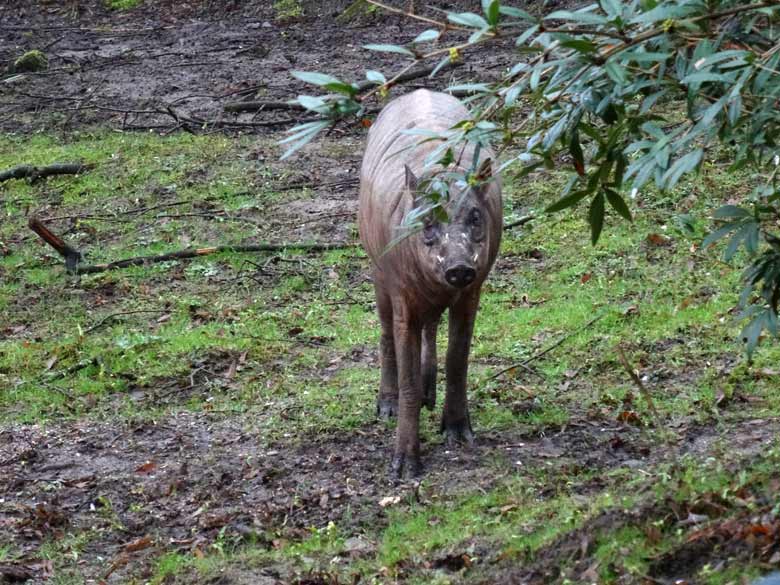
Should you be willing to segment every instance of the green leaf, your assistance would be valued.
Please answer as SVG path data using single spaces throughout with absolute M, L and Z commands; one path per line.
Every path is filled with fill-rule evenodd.
M 298 150 L 309 142 L 322 130 L 330 125 L 330 121 L 316 121 L 292 128 L 290 131 L 293 135 L 279 142 L 284 143 L 289 142 L 297 138 L 297 139 L 279 159 L 284 160 L 288 158 Z
M 436 66 L 428 77 L 432 78 L 444 67 L 451 63 L 450 56 L 445 56 Z
M 632 222 L 632 217 L 629 209 L 623 198 L 615 191 L 609 188 L 604 188 L 607 199 L 615 211 L 630 222 Z
M 673 189 L 681 177 L 685 174 L 695 169 L 700 163 L 703 157 L 704 152 L 702 148 L 697 148 L 675 161 L 671 167 L 664 174 L 662 178 L 662 184 L 665 189 Z
M 517 37 L 515 44 L 517 46 L 521 46 L 525 45 L 530 38 L 537 33 L 539 29 L 539 25 L 534 25 L 525 30 L 522 34 Z
M 297 99 L 298 103 L 306 109 L 320 113 L 326 112 L 330 107 L 324 99 L 318 97 L 303 95 L 299 95 Z
M 445 91 L 452 93 L 457 91 L 468 92 L 486 93 L 490 91 L 490 85 L 486 83 L 466 83 L 464 84 L 458 84 L 447 87 Z
M 759 244 L 760 228 L 759 224 L 756 222 L 751 222 L 745 236 L 745 248 L 748 255 L 753 256 L 757 253 Z
M 330 75 L 324 74 L 317 72 L 293 71 L 292 70 L 291 75 L 296 78 L 306 83 L 324 87 L 330 84 L 341 84 L 346 85 L 338 79 Z
M 490 26 L 495 26 L 498 24 L 500 11 L 500 0 L 482 0 L 482 5 L 484 14 L 486 19 Z
M 566 10 L 560 10 L 551 13 L 544 17 L 544 20 L 559 20 L 570 21 L 582 24 L 597 25 L 608 24 L 608 19 L 600 15 L 590 12 L 580 11 L 574 12 Z
M 725 75 L 708 72 L 696 72 L 684 77 L 680 82 L 682 85 L 698 84 L 708 82 L 718 82 L 725 83 L 731 81 L 730 77 Z
M 741 227 L 744 223 L 737 221 L 739 222 L 732 222 L 724 225 L 719 228 L 705 237 L 701 245 L 702 249 L 706 249 L 730 233 Z
M 366 73 L 367 80 L 373 82 L 377 84 L 383 84 L 387 83 L 386 77 L 380 72 L 372 70 L 368 70 Z
M 338 81 L 337 82 L 329 83 L 324 85 L 324 88 L 328 90 L 346 95 L 351 97 L 357 94 L 358 90 L 355 86 Z
M 517 83 L 510 88 L 507 92 L 505 96 L 505 105 L 510 106 L 514 105 L 517 99 L 522 92 L 525 84 Z
M 438 39 L 440 35 L 440 31 L 433 29 L 428 29 L 419 34 L 412 42 L 416 44 L 420 43 L 429 42 Z
M 716 102 L 708 107 L 704 112 L 700 119 L 697 121 L 696 128 L 704 129 L 709 128 L 712 122 L 715 118 L 724 108 L 728 95 L 725 95 Z
M 592 201 L 589 209 L 588 220 L 591 227 L 591 236 L 592 244 L 595 245 L 599 240 L 603 227 L 605 210 L 604 205 L 604 196 L 602 192 L 599 192 Z
M 668 89 L 664 89 L 647 96 L 643 101 L 640 108 L 639 114 L 644 114 L 650 111 L 659 99 L 668 93 Z
M 615 59 L 610 59 L 604 66 L 605 71 L 612 81 L 618 84 L 624 84 L 626 81 L 626 70 L 624 66 Z
M 627 157 L 622 153 L 618 153 L 617 158 L 617 162 L 615 167 L 614 180 L 614 184 L 618 189 L 622 187 L 623 182 L 626 171 L 627 161 Z
M 658 63 L 662 63 L 668 60 L 674 53 L 652 52 L 637 49 L 637 50 L 630 52 L 624 52 L 621 57 L 622 60 L 628 60 L 633 61 L 639 64 Z
M 608 16 L 611 19 L 621 16 L 623 9 L 619 0 L 600 0 L 599 4 L 601 5 L 602 9 Z
M 553 145 L 561 136 L 565 129 L 569 119 L 565 116 L 562 116 L 546 133 L 542 142 L 542 148 L 546 151 L 550 149 Z
M 521 9 L 513 7 L 503 5 L 499 3 L 499 12 L 507 16 L 531 22 L 536 22 L 537 19 L 527 12 Z
M 742 227 L 732 237 L 724 253 L 724 259 L 727 263 L 734 257 L 741 243 L 751 236 L 756 227 L 755 222 L 750 222 L 742 225 Z M 747 242 L 745 247 L 748 247 Z
M 462 26 L 479 29 L 488 29 L 490 26 L 488 22 L 481 16 L 475 13 L 466 12 L 464 13 L 448 13 L 447 16 L 449 21 Z
M 759 313 L 745 326 L 740 334 L 742 340 L 746 347 L 746 352 L 750 360 L 754 351 L 758 344 L 761 332 L 764 327 L 766 320 L 765 313 Z
M 585 190 L 581 190 L 572 193 L 562 198 L 545 209 L 545 213 L 553 213 L 573 206 L 577 204 L 589 194 L 589 191 Z
M 369 44 L 364 46 L 364 48 L 369 50 L 381 52 L 385 52 L 396 53 L 412 57 L 416 57 L 415 53 L 408 49 L 404 47 L 396 45 L 388 44 Z
M 573 159 L 576 172 L 580 176 L 586 176 L 584 156 L 580 143 L 578 133 L 573 131 L 569 147 L 569 151 Z
M 641 13 L 630 20 L 630 24 L 648 24 L 661 21 L 680 19 L 696 11 L 698 7 L 693 3 L 688 5 L 676 6 L 666 4 L 662 4 L 648 11 Z
M 597 46 L 593 42 L 581 39 L 571 39 L 567 40 L 561 41 L 560 45 L 564 47 L 573 49 L 581 53 L 588 54 L 593 53 L 597 51 Z
M 713 217 L 717 219 L 740 218 L 752 218 L 753 214 L 749 210 L 733 205 L 724 205 L 719 208 L 713 213 Z
M 727 50 L 712 54 L 695 62 L 695 68 L 698 70 L 702 70 L 718 63 L 732 59 L 743 59 L 752 54 L 748 51 L 742 50 Z

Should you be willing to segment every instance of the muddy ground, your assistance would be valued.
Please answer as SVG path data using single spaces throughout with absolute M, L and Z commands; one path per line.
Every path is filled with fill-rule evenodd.
M 14 543 L 33 557 L 43 538 L 55 538 L 68 530 L 91 530 L 99 534 L 82 552 L 78 562 L 86 582 L 120 582 L 127 574 L 142 579 L 151 576 L 151 562 L 164 550 L 203 551 L 218 538 L 275 547 L 280 539 L 296 539 L 310 534 L 312 527 L 337 522 L 342 529 L 359 534 L 387 523 L 387 510 L 413 502 L 431 503 L 469 491 L 492 489 L 497 481 L 553 463 L 559 469 L 587 468 L 595 474 L 591 484 L 581 486 L 582 497 L 600 485 L 599 476 L 619 467 L 637 469 L 676 460 L 687 454 L 707 456 L 724 435 L 713 428 L 694 425 L 682 431 L 676 447 L 659 449 L 643 441 L 639 430 L 609 421 L 573 420 L 563 429 L 551 429 L 547 435 L 525 434 L 521 431 L 480 435 L 476 448 L 451 452 L 442 444 L 423 445 L 427 476 L 422 490 L 417 482 L 399 485 L 389 482 L 383 474 L 393 435 L 377 422 L 340 436 L 317 436 L 298 444 L 270 444 L 256 432 L 252 419 L 180 413 L 156 422 L 117 424 L 88 422 L 65 425 L 7 427 L 0 432 L 3 475 L 0 482 L 6 512 L 0 515 L 0 529 L 14 531 Z M 557 576 L 557 567 L 582 546 L 580 541 L 565 545 L 556 542 L 532 563 L 517 568 L 499 558 L 498 552 L 484 551 L 482 562 L 504 568 L 487 582 L 519 582 L 542 583 Z M 778 421 L 753 420 L 728 431 L 733 456 L 748 458 L 758 455 L 780 430 Z M 51 570 L 44 561 L 25 565 L 34 581 L 48 576 Z M 372 551 L 373 543 L 357 538 L 345 560 Z M 678 565 L 658 563 L 656 577 L 675 576 Z M 284 583 L 300 575 L 264 573 L 268 583 Z M 228 577 L 224 583 L 254 583 L 258 574 Z M 598 518 L 601 525 L 621 526 L 621 518 Z M 697 558 L 686 571 L 711 559 L 703 550 Z M 445 554 L 430 561 L 444 565 L 453 560 Z M 642 517 L 642 510 L 625 513 Z
M 451 451 L 439 443 L 424 445 L 426 483 L 393 485 L 384 474 L 392 433 L 382 423 L 370 421 L 350 434 L 313 436 L 301 441 L 268 443 L 249 416 L 181 413 L 156 421 L 50 423 L 46 425 L 10 425 L 0 428 L 0 531 L 32 560 L 18 564 L 18 577 L 5 573 L 7 581 L 43 582 L 51 576 L 51 566 L 34 555 L 43 540 L 57 537 L 69 529 L 93 528 L 97 535 L 73 563 L 82 568 L 85 582 L 115 582 L 152 576 L 153 561 L 162 550 L 202 551 L 220 537 L 275 548 L 278 539 L 295 539 L 332 520 L 356 532 L 387 523 L 387 511 L 408 501 L 437 501 L 466 491 L 487 490 L 501 479 L 553 462 L 557 468 L 589 467 L 596 474 L 621 467 L 632 469 L 675 460 L 688 452 L 705 457 L 725 433 L 715 425 L 677 428 L 680 439 L 673 448 L 655 449 L 637 428 L 576 413 L 565 427 L 530 434 L 522 430 L 481 435 L 474 450 Z M 276 137 L 302 114 L 283 110 L 239 115 L 224 112 L 225 103 L 244 100 L 287 100 L 309 89 L 289 76 L 290 69 L 326 70 L 348 80 L 361 80 L 367 61 L 361 44 L 407 41 L 424 28 L 397 16 L 363 15 L 345 25 L 335 19 L 350 2 L 304 2 L 304 17 L 280 21 L 270 2 L 145 2 L 138 10 L 111 12 L 99 2 L 3 2 L 0 13 L 0 64 L 30 49 L 44 49 L 49 56 L 49 70 L 23 76 L 0 75 L 0 130 L 7 133 L 69 132 L 101 124 L 120 130 L 233 132 Z M 265 210 L 271 230 L 285 229 L 290 240 L 304 233 L 343 240 L 346 228 L 332 219 L 355 212 L 355 174 L 360 156 L 357 149 L 337 163 L 308 151 L 296 164 L 295 180 L 317 184 L 315 203 Z M 485 583 L 547 582 L 556 578 L 557 567 L 582 547 L 582 542 L 557 542 L 529 566 L 515 567 L 488 549 L 481 556 L 499 569 Z M 780 429 L 776 420 L 747 421 L 727 432 L 734 452 L 748 458 L 756 456 Z M 220 583 L 326 582 L 269 569 L 259 573 L 227 575 Z M 509 52 L 492 47 L 477 54 L 488 77 L 512 61 Z M 414 84 L 440 87 L 452 79 L 474 79 L 474 73 L 466 66 L 435 80 L 422 79 Z M 660 560 L 649 582 L 661 582 L 689 560 Z M 388 72 L 399 68 L 398 59 L 373 53 L 370 67 Z M 350 149 L 359 148 L 359 129 L 338 128 Z M 356 539 L 349 554 L 358 558 L 375 545 Z M 459 570 L 458 560 L 445 555 L 430 562 Z M 472 4 L 465 1 L 428 3 L 441 9 Z M 273 154 L 257 151 L 255 156 L 272 158 Z
M 54 112 L 61 116 L 58 126 L 65 130 L 89 123 L 108 123 L 123 129 L 197 129 L 197 124 L 181 120 L 194 118 L 228 126 L 235 131 L 263 132 L 265 123 L 277 128 L 290 127 L 289 119 L 302 116 L 300 112 L 273 111 L 256 114 L 225 113 L 223 105 L 244 100 L 288 100 L 313 89 L 289 76 L 290 70 L 327 71 L 347 81 L 363 81 L 367 60 L 364 43 L 392 43 L 413 38 L 425 27 L 397 15 L 364 14 L 346 25 L 337 20 L 348 1 L 306 3 L 303 17 L 280 21 L 271 2 L 182 3 L 157 1 L 126 12 L 107 11 L 100 2 L 77 2 L 64 6 L 23 2 L 7 2 L 0 19 L 0 63 L 8 63 L 25 51 L 44 48 L 49 58 L 49 69 L 0 84 L 0 128 L 8 132 L 41 129 L 40 113 Z M 490 73 L 509 63 L 509 54 L 494 47 L 478 51 L 474 61 Z M 371 67 L 388 73 L 398 69 L 401 60 L 385 53 L 370 54 Z M 423 79 L 413 85 L 442 87 L 452 76 L 443 75 L 436 80 Z M 468 66 L 457 73 L 459 79 L 474 78 Z M 458 3 L 441 2 L 430 4 L 451 7 Z

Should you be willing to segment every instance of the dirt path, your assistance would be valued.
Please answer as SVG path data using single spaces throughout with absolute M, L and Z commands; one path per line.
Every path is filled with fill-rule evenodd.
M 26 51 L 43 48 L 49 59 L 47 71 L 6 78 L 0 85 L 0 129 L 7 131 L 29 131 L 54 125 L 67 131 L 85 124 L 106 123 L 122 129 L 175 129 L 184 126 L 177 117 L 194 117 L 215 122 L 239 122 L 245 126 L 233 128 L 247 132 L 265 132 L 275 129 L 262 124 L 282 120 L 280 127 L 291 126 L 303 113 L 277 110 L 255 114 L 233 114 L 222 111 L 225 103 L 246 100 L 288 100 L 312 89 L 289 75 L 290 70 L 327 71 L 349 81 L 361 81 L 367 65 L 390 74 L 404 65 L 404 59 L 384 53 L 367 53 L 361 46 L 368 43 L 392 43 L 409 41 L 424 28 L 399 16 L 372 14 L 345 25 L 335 19 L 349 2 L 304 2 L 304 17 L 283 20 L 269 3 L 226 3 L 226 7 L 203 3 L 199 8 L 176 2 L 151 2 L 129 12 L 109 12 L 98 2 L 76 3 L 82 8 L 74 14 L 73 7 L 38 7 L 15 1 L 0 17 L 0 63 L 9 63 Z M 480 52 L 475 60 L 489 72 L 508 62 L 507 56 L 492 49 Z M 442 74 L 437 80 L 417 82 L 442 87 L 450 77 Z M 469 77 L 467 67 L 457 75 Z M 57 114 L 52 120 L 40 114 Z
M 388 509 L 422 500 L 443 500 L 466 492 L 489 490 L 496 482 L 513 475 L 524 476 L 546 466 L 587 468 L 598 476 L 618 467 L 645 468 L 691 453 L 705 458 L 722 434 L 710 427 L 690 427 L 674 449 L 655 449 L 642 438 L 642 432 L 634 427 L 582 420 L 545 436 L 524 436 L 522 432 L 483 434 L 474 450 L 450 451 L 438 442 L 424 446 L 426 477 L 422 496 L 416 483 L 395 485 L 386 480 L 385 470 L 392 434 L 376 422 L 343 436 L 312 436 L 279 445 L 265 442 L 259 419 L 180 413 L 157 423 L 125 424 L 84 422 L 65 425 L 11 427 L 0 431 L 1 470 L 0 494 L 4 494 L 0 528 L 15 535 L 13 546 L 32 555 L 43 540 L 61 535 L 67 530 L 91 535 L 77 562 L 86 577 L 118 582 L 130 575 L 143 579 L 151 562 L 162 552 L 204 550 L 218 538 L 230 538 L 232 542 L 255 541 L 271 548 L 276 538 L 300 538 L 332 521 L 356 536 L 386 524 Z M 780 429 L 778 422 L 750 421 L 729 432 L 735 455 L 754 457 Z M 537 566 L 524 568 L 525 579 L 542 573 L 561 559 L 556 554 L 540 555 Z M 37 565 L 38 578 L 46 576 L 46 565 Z

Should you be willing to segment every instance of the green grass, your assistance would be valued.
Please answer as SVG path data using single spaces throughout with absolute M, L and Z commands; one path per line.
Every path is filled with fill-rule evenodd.
M 303 15 L 303 9 L 300 0 L 277 0 L 273 3 L 273 7 L 277 20 L 288 20 L 298 18 Z
M 312 198 L 311 192 L 275 190 L 274 185 L 292 178 L 289 169 L 255 162 L 245 155 L 250 140 L 214 136 L 127 134 L 95 130 L 60 136 L 0 137 L 0 167 L 78 160 L 95 166 L 86 174 L 31 183 L 15 181 L 0 186 L 0 270 L 0 424 L 102 419 L 157 420 L 181 409 L 248 416 L 267 442 L 293 443 L 324 435 L 354 433 L 372 422 L 379 375 L 374 359 L 379 333 L 365 254 L 357 248 L 317 254 L 225 254 L 86 276 L 77 281 L 65 274 L 60 258 L 29 234 L 26 213 L 33 208 L 59 233 L 96 263 L 194 246 L 238 244 L 281 237 L 268 216 L 287 200 Z M 508 433 L 532 439 L 567 432 L 578 425 L 619 426 L 628 412 L 642 443 L 672 453 L 682 439 L 681 427 L 700 425 L 721 429 L 724 437 L 740 421 L 777 417 L 780 406 L 775 373 L 780 346 L 763 343 L 750 365 L 742 357 L 734 311 L 740 270 L 719 261 L 719 250 L 698 250 L 708 212 L 726 199 L 737 199 L 749 192 L 751 178 L 713 164 L 669 194 L 642 192 L 633 204 L 633 224 L 610 216 L 598 246 L 589 243 L 584 209 L 546 217 L 540 211 L 556 197 L 565 177 L 556 171 L 505 183 L 506 218 L 533 213 L 541 216 L 522 229 L 506 232 L 498 265 L 485 288 L 474 339 L 469 381 L 473 424 L 477 434 Z M 375 583 L 477 582 L 490 569 L 550 556 L 568 535 L 589 534 L 589 559 L 603 583 L 642 578 L 654 558 L 684 547 L 687 533 L 669 521 L 671 501 L 681 506 L 718 493 L 726 503 L 724 517 L 739 517 L 744 493 L 765 493 L 773 478 L 774 452 L 744 461 L 730 454 L 727 442 L 711 445 L 711 459 L 658 457 L 639 474 L 630 468 L 586 469 L 567 458 L 530 461 L 510 468 L 500 452 L 489 466 L 494 482 L 441 492 L 423 479 L 421 502 L 407 497 L 359 534 L 377 545 L 373 554 L 347 563 L 331 563 L 354 534 L 347 521 L 290 536 L 280 527 L 268 528 L 275 547 L 238 544 L 224 534 L 203 549 L 204 558 L 162 547 L 153 567 L 152 583 L 196 582 L 230 568 L 283 566 L 295 573 L 313 568 L 332 572 L 348 583 L 352 571 Z M 89 538 L 86 532 L 60 543 L 48 543 L 41 553 L 65 567 Z M 621 363 L 619 349 L 644 379 L 659 414 L 656 420 Z M 434 559 L 465 553 L 482 559 L 456 576 L 435 565 Z M 422 415 L 422 436 L 430 449 L 439 444 L 438 413 Z M 646 519 L 627 516 L 609 528 L 597 524 L 606 514 L 641 508 L 650 510 Z M 701 568 L 701 582 L 724 583 L 738 571 Z M 693 234 L 680 228 L 682 214 L 697 218 Z M 562 557 L 560 583 L 577 567 Z M 446 326 L 439 334 L 439 356 L 445 356 Z M 528 364 L 493 378 L 498 371 L 528 359 Z M 0 561 L 16 553 L 0 541 Z M 69 583 L 66 570 L 56 578 Z
M 104 0 L 106 7 L 112 10 L 128 10 L 136 7 L 141 4 L 142 0 Z

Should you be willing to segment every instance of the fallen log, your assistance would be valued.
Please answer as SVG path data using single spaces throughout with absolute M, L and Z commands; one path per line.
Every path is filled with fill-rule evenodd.
M 312 251 L 322 251 L 355 247 L 357 243 L 343 242 L 320 243 L 316 242 L 289 242 L 285 243 L 265 243 L 253 245 L 231 245 L 182 250 L 170 253 L 153 256 L 143 256 L 130 258 L 113 262 L 101 264 L 78 266 L 76 270 L 76 274 L 92 274 L 127 267 L 153 264 L 173 260 L 188 259 L 223 252 L 248 252 L 281 251 L 294 249 Z
M 32 165 L 20 165 L 0 172 L 0 182 L 12 179 L 20 179 L 29 178 L 33 180 L 56 175 L 79 174 L 91 169 L 92 165 L 76 163 L 60 163 L 41 167 L 37 167 Z
M 61 255 L 65 258 L 67 272 L 71 274 L 92 274 L 126 267 L 148 265 L 168 261 L 189 259 L 222 252 L 237 252 L 241 253 L 294 250 L 323 251 L 356 247 L 357 243 L 347 242 L 303 242 L 265 243 L 245 245 L 228 245 L 198 248 L 190 248 L 160 255 L 134 257 L 107 263 L 88 265 L 78 265 L 83 258 L 83 254 L 69 245 L 45 226 L 38 218 L 32 217 L 29 221 L 29 227 Z

